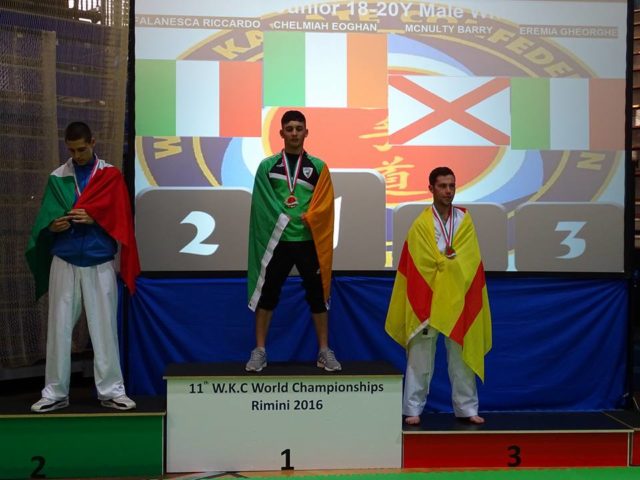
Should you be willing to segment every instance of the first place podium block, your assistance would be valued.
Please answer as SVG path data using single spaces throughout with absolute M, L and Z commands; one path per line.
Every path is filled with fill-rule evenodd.
M 167 382 L 167 472 L 242 471 L 307 469 L 396 468 L 401 467 L 402 427 L 401 419 L 402 373 L 384 362 L 346 362 L 341 372 L 326 372 L 312 364 L 271 364 L 260 373 L 246 372 L 243 364 L 171 364 L 164 375 Z

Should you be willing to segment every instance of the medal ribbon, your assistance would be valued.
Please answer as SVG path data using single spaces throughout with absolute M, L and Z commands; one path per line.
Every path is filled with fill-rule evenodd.
M 440 228 L 445 240 L 445 250 L 452 245 L 452 240 L 454 225 L 454 218 L 453 208 L 451 204 L 450 208 L 449 219 L 446 221 L 449 225 L 449 232 L 447 232 L 446 225 L 442 220 L 436 208 L 432 207 L 433 212 L 435 217 L 439 224 Z
M 302 161 L 302 158 L 304 151 L 300 153 L 296 164 L 294 173 L 293 178 L 291 175 L 285 151 L 283 148 L 282 153 L 283 160 L 289 191 L 292 196 L 297 182 L 300 169 Z
M 99 161 L 95 155 L 94 158 L 94 166 L 88 179 L 85 186 L 88 185 L 91 180 L 95 174 L 98 168 L 98 165 Z M 76 198 L 80 197 L 81 193 L 75 172 L 75 166 L 74 168 L 74 175 L 75 188 Z

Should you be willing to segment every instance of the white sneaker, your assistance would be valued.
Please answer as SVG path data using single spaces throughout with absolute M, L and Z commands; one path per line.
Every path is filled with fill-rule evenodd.
M 251 353 L 250 358 L 245 367 L 245 371 L 252 371 L 259 372 L 267 366 L 267 357 L 265 349 L 261 348 L 254 348 Z
M 44 413 L 68 407 L 69 403 L 68 397 L 60 400 L 55 400 L 43 397 L 31 406 L 31 411 L 38 413 Z
M 318 356 L 317 363 L 317 367 L 322 368 L 327 371 L 339 371 L 342 369 L 340 364 L 337 360 L 334 353 L 332 349 L 327 349 L 319 351 Z
M 103 400 L 102 399 L 101 404 L 103 407 L 112 408 L 120 410 L 130 410 L 136 408 L 136 403 L 127 396 L 125 394 L 120 396 L 113 399 Z

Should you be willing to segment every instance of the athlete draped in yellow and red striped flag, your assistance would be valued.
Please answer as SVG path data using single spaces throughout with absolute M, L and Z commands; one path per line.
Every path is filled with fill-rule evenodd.
M 426 402 L 430 378 L 433 372 L 433 359 L 437 334 L 442 332 L 447 338 L 450 368 L 465 370 L 463 382 L 452 377 L 455 416 L 468 418 L 474 423 L 482 423 L 483 419 L 477 416 L 477 396 L 474 373 L 484 381 L 484 357 L 491 347 L 491 319 L 483 266 L 476 234 L 470 214 L 464 209 L 451 205 L 455 191 L 455 177 L 449 168 L 439 166 L 430 177 L 430 189 L 434 195 L 434 206 L 425 209 L 415 221 L 410 229 L 402 251 L 388 312 L 385 328 L 389 335 L 408 350 L 408 361 L 403 412 L 408 418 L 408 423 L 417 423 Z M 461 363 L 451 358 L 459 354 Z M 415 344 L 415 352 L 410 351 Z

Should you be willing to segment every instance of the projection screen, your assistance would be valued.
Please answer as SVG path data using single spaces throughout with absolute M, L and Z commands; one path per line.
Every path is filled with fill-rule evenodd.
M 487 271 L 620 272 L 624 269 L 625 98 L 627 1 L 480 0 L 441 2 L 358 1 L 310 3 L 288 0 L 195 1 L 139 0 L 135 3 L 136 226 L 143 271 L 237 271 L 246 269 L 248 222 L 254 174 L 260 160 L 281 150 L 280 119 L 285 110 L 298 109 L 306 115 L 309 134 L 304 148 L 330 165 L 335 191 L 334 270 L 392 270 L 412 220 L 429 204 L 428 171 L 437 166 L 448 165 L 457 175 L 456 203 L 471 210 Z

